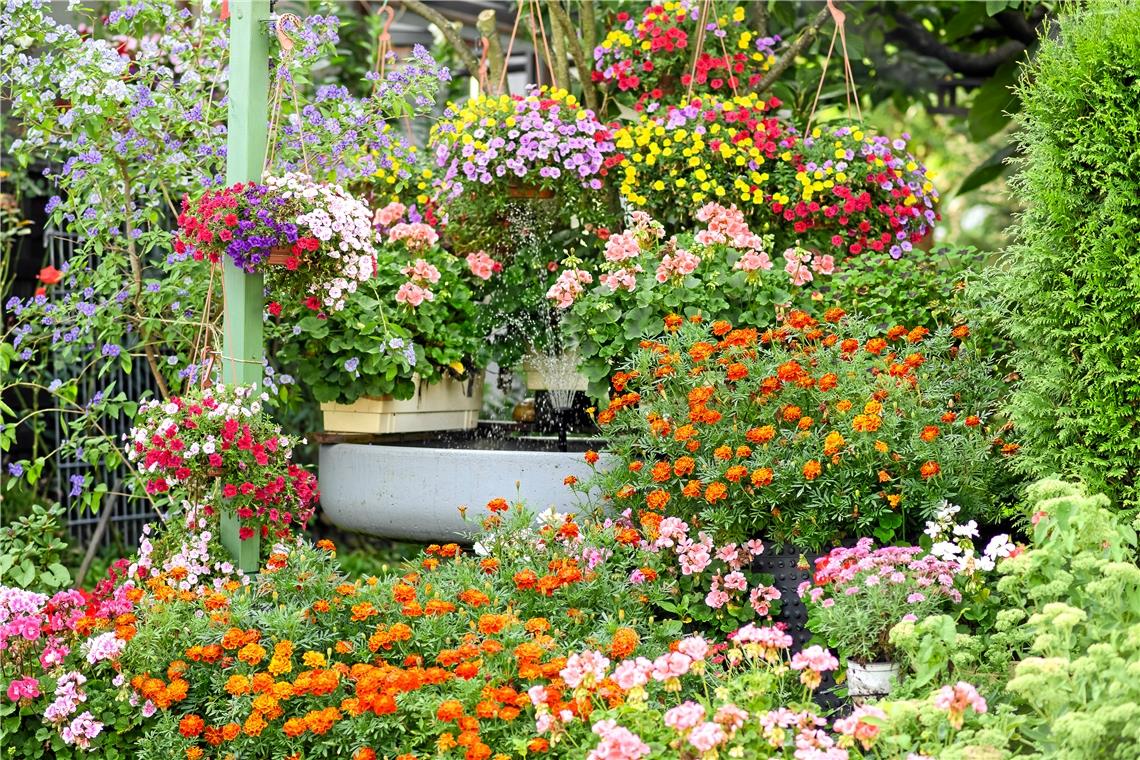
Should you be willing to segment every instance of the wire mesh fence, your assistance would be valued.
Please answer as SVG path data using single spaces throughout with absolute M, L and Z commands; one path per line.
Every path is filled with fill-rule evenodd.
M 124 495 L 127 470 L 125 466 L 111 468 L 101 465 L 95 466 L 57 454 L 53 463 L 56 490 L 61 505 L 66 509 L 69 533 L 78 546 L 86 546 L 96 533 L 101 520 L 107 520 L 107 525 L 99 540 L 99 548 L 120 547 L 129 550 L 137 545 L 144 525 L 159 518 L 145 499 L 131 499 Z M 158 392 L 149 368 L 143 359 L 135 358 L 128 373 L 120 366 L 96 378 L 89 374 L 81 380 L 78 398 L 91 398 L 109 388 L 123 391 L 128 398 L 139 399 Z M 72 257 L 77 245 L 77 237 L 52 229 L 45 231 L 44 240 L 48 263 L 60 269 Z M 85 509 L 80 498 L 85 477 L 89 483 L 106 483 L 108 491 L 97 514 Z M 130 430 L 130 420 L 124 415 L 105 421 L 104 429 L 118 441 Z M 75 368 L 61 363 L 54 367 L 56 377 L 66 380 L 74 376 Z M 53 423 L 53 433 L 58 443 L 66 435 L 58 414 Z M 104 510 L 109 510 L 109 517 L 105 516 Z M 66 287 L 66 280 L 59 286 Z

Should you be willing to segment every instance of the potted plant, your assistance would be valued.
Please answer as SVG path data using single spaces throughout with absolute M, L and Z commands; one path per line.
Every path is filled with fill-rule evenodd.
M 754 90 L 763 75 L 775 61 L 775 48 L 781 38 L 758 36 L 752 31 L 742 4 L 728 13 L 713 14 L 703 22 L 708 26 L 702 31 L 702 9 L 700 3 L 682 0 L 674 3 L 647 5 L 639 17 L 624 10 L 612 14 L 609 31 L 594 51 L 593 80 L 607 88 L 616 102 L 640 112 L 653 113 L 668 99 L 676 100 L 681 91 L 698 95 Z M 706 47 L 693 58 L 692 44 L 703 32 L 707 38 Z
M 217 386 L 195 389 L 180 397 L 144 401 L 140 405 L 125 447 L 127 458 L 135 466 L 144 491 L 152 497 L 169 499 L 174 506 L 188 504 L 208 519 L 237 522 L 239 541 L 251 543 L 255 550 L 241 556 L 252 555 L 252 568 L 243 563 L 243 570 L 256 570 L 261 539 L 272 541 L 286 538 L 310 520 L 319 496 L 314 475 L 291 461 L 294 447 L 304 441 L 285 435 L 263 409 L 268 396 L 249 386 Z
M 957 561 L 938 559 L 917 546 L 894 546 L 875 549 L 871 539 L 863 538 L 852 548 L 837 548 L 817 560 L 814 577 L 798 589 L 808 608 L 808 628 L 846 659 L 848 694 L 853 697 L 883 696 L 890 692 L 893 683 L 897 682 L 899 670 L 889 636 L 890 630 L 900 622 L 917 620 L 943 611 L 963 598 L 954 581 L 962 568 Z
M 487 256 L 497 264 L 498 276 L 481 282 L 476 294 L 485 304 L 477 313 L 480 325 L 500 367 L 517 366 L 528 349 L 547 350 L 557 339 L 556 322 L 544 297 L 558 275 L 558 262 L 569 254 L 592 260 L 597 254 L 596 240 L 590 231 L 606 224 L 613 215 L 603 182 L 615 158 L 611 131 L 564 89 L 535 88 L 520 96 L 478 96 L 448 110 L 444 118 L 433 126 L 428 149 L 434 161 L 434 203 L 445 223 L 441 231 L 448 249 L 460 256 Z
M 666 239 L 664 227 L 643 211 L 634 211 L 626 231 L 604 235 L 603 259 L 594 274 L 574 268 L 566 269 L 546 296 L 562 314 L 562 332 L 579 347 L 580 367 L 595 398 L 605 398 L 611 373 L 637 351 L 642 339 L 660 336 L 669 315 L 738 322 L 764 327 L 775 322 L 779 308 L 795 301 L 806 285 L 831 274 L 834 265 L 830 257 L 796 259 L 795 266 L 788 262 L 781 271 L 774 271 L 771 236 L 752 233 L 738 208 L 708 202 L 696 212 L 696 229 Z M 795 251 L 784 253 L 789 262 Z
M 482 401 L 482 379 L 477 359 L 481 343 L 475 327 L 472 283 L 485 273 L 477 264 L 462 260 L 440 249 L 437 231 L 404 205 L 393 201 L 375 214 L 379 233 L 375 276 L 364 282 L 342 310 L 325 314 L 281 313 L 276 302 L 269 305 L 270 313 L 279 312 L 273 331 L 281 347 L 275 358 L 282 368 L 303 380 L 323 409 L 326 432 L 385 434 L 473 428 L 477 423 Z
M 935 223 L 941 218 L 937 208 L 939 196 L 924 165 L 907 150 L 908 133 L 892 139 L 857 124 L 840 123 L 816 127 L 808 135 L 791 128 L 780 142 L 779 159 L 772 168 L 767 210 L 797 242 L 807 248 L 843 259 L 852 256 L 887 253 L 896 260 L 920 246 L 929 249 Z
M 349 295 L 374 272 L 375 236 L 368 207 L 336 185 L 319 183 L 302 173 L 287 173 L 281 176 L 269 176 L 264 183 L 242 183 L 205 193 L 193 201 L 184 197 L 175 252 L 218 265 L 224 256 L 247 273 L 264 273 L 271 295 L 319 314 L 344 310 Z

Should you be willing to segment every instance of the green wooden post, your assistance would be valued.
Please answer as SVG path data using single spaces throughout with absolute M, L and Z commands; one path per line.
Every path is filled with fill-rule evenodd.
M 267 140 L 269 73 L 269 44 L 267 23 L 270 13 L 270 0 L 230 0 L 229 81 L 229 97 L 226 180 L 230 184 L 261 180 Z M 222 379 L 226 385 L 260 385 L 263 379 L 263 277 L 259 274 L 247 274 L 227 259 L 224 263 L 224 325 Z M 233 513 L 222 510 L 221 539 L 239 569 L 255 573 L 259 568 L 260 536 L 241 541 L 238 534 L 240 522 Z

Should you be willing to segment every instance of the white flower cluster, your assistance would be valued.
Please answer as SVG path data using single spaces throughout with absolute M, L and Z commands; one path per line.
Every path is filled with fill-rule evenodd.
M 331 276 L 310 286 L 310 294 L 319 296 L 324 307 L 332 311 L 339 311 L 344 308 L 347 296 L 355 292 L 358 282 L 367 281 L 374 273 L 375 233 L 372 223 L 372 213 L 368 206 L 345 191 L 339 185 L 319 184 L 303 173 L 288 173 L 279 177 L 269 177 L 265 184 L 286 199 L 298 198 L 308 211 L 295 219 L 302 234 L 308 234 L 322 242 L 320 255 L 337 263 L 330 270 Z
M 937 512 L 934 520 L 928 521 L 924 532 L 933 542 L 929 554 L 941 560 L 957 563 L 962 574 L 970 575 L 977 571 L 988 572 L 994 569 L 998 560 L 1012 555 L 1016 549 L 1008 534 L 998 534 L 991 539 L 980 556 L 976 554 L 972 539 L 979 536 L 977 522 L 972 520 L 960 525 L 955 519 L 961 507 L 944 501 Z

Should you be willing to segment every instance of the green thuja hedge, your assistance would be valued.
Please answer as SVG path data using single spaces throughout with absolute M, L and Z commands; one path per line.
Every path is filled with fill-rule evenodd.
M 1080 475 L 1093 489 L 1106 491 L 1121 507 L 1136 509 L 1140 495 L 1140 146 L 1140 4 L 1132 0 L 1090 4 L 1063 17 L 1047 35 L 1019 87 L 1023 108 L 1019 137 L 1025 153 L 1015 185 L 1027 208 L 1017 228 L 1018 244 L 1010 250 L 1001 288 L 1016 349 L 1011 360 L 1022 381 L 1012 401 L 1012 418 L 1018 430 L 1024 470 L 1041 476 L 1059 472 Z

